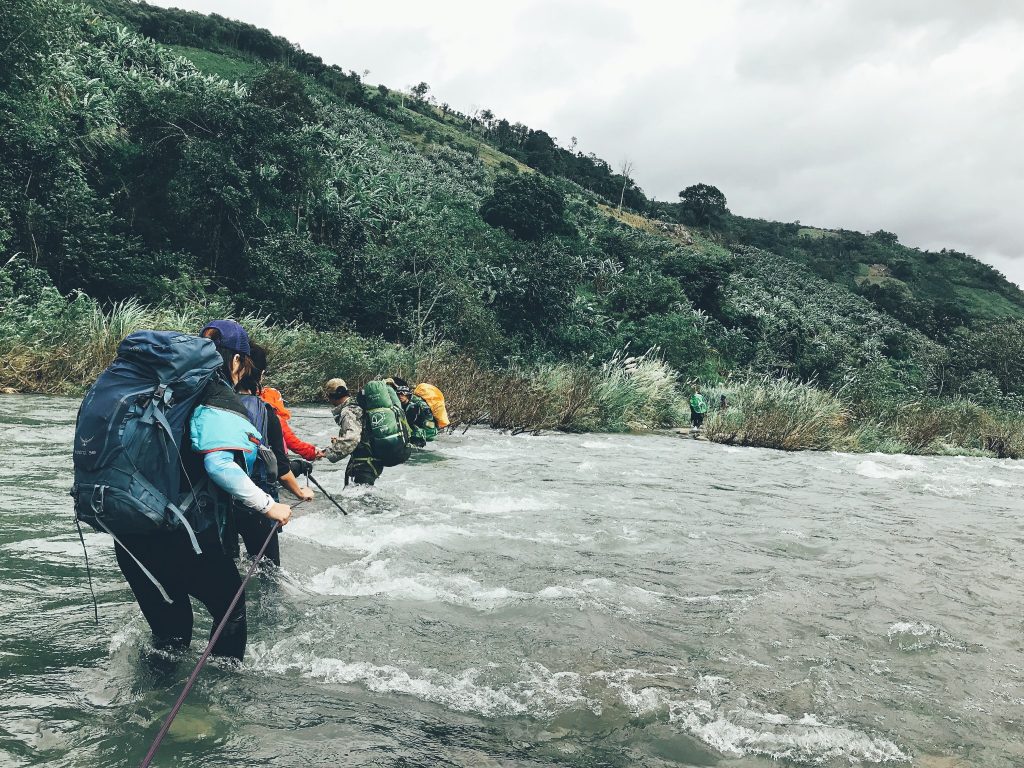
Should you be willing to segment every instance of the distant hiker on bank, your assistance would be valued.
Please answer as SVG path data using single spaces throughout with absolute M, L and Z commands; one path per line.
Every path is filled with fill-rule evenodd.
M 235 387 L 246 409 L 250 422 L 260 434 L 260 445 L 251 476 L 256 485 L 278 502 L 281 485 L 300 500 L 312 500 L 314 495 L 311 490 L 300 486 L 291 470 L 280 419 L 274 408 L 262 398 L 262 381 L 267 365 L 266 349 L 256 344 L 251 344 L 250 358 L 252 362 Z M 224 543 L 233 558 L 238 554 L 238 536 L 240 536 L 250 557 L 255 557 L 271 533 L 272 523 L 262 515 L 254 514 L 244 505 L 234 503 L 232 519 L 234 533 L 229 526 L 228 540 Z M 265 552 L 266 557 L 280 567 L 281 562 L 278 536 L 279 530 L 274 530 L 272 539 Z
M 404 379 L 396 377 L 385 381 L 395 390 L 403 409 L 411 430 L 410 442 L 415 446 L 422 448 L 426 446 L 426 443 L 435 439 L 439 432 L 433 412 L 429 404 L 422 398 L 416 394 Z
M 719 402 L 718 407 L 719 412 L 724 412 L 728 410 L 728 404 L 727 399 L 725 394 L 721 394 Z
M 339 434 L 324 452 L 328 461 L 335 463 L 346 456 L 350 457 L 345 474 L 345 484 L 373 485 L 382 473 L 384 467 L 395 466 L 407 460 L 411 450 L 409 442 L 411 431 L 396 393 L 382 380 L 371 381 L 356 396 L 352 396 L 344 379 L 336 378 L 328 381 L 325 386 L 325 394 L 332 408 L 332 413 L 339 428 Z
M 708 410 L 708 404 L 706 399 L 700 390 L 699 386 L 695 386 L 689 402 L 691 413 L 691 424 L 694 429 L 701 429 L 706 414 Z
M 243 583 L 221 539 L 234 500 L 282 525 L 289 521 L 292 511 L 255 485 L 251 478 L 258 442 L 245 407 L 233 388 L 251 365 L 249 337 L 234 320 L 217 320 L 203 328 L 205 338 L 172 332 L 139 331 L 128 336 L 118 348 L 118 355 L 86 395 L 79 412 L 74 449 L 76 518 L 114 536 L 116 560 L 152 630 L 155 645 L 163 650 L 188 648 L 193 630 L 192 596 L 205 605 L 217 627 Z M 242 659 L 247 636 L 244 595 L 230 614 L 212 653 Z

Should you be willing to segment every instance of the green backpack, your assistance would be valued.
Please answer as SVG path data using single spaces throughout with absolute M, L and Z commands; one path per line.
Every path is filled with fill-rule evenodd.
M 377 380 L 367 383 L 359 397 L 365 414 L 367 438 L 374 457 L 384 466 L 391 467 L 405 462 L 411 454 L 411 446 L 409 442 L 411 430 L 395 390 L 382 381 Z

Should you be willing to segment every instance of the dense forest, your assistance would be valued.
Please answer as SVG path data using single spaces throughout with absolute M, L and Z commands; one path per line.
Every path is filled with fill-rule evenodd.
M 964 254 L 904 248 L 894 234 L 826 230 L 734 216 L 720 190 L 699 180 L 681 180 L 679 201 L 651 201 L 623 169 L 560 144 L 546 132 L 483 111 L 468 116 L 435 101 L 426 82 L 406 93 L 366 83 L 260 28 L 226 19 L 117 0 L 82 5 L 56 0 L 11 0 L 0 20 L 0 315 L 9 350 L 33 343 L 26 330 L 40 309 L 85 293 L 105 306 L 131 298 L 164 308 L 208 302 L 321 331 L 342 331 L 405 345 L 447 344 L 485 367 L 528 361 L 598 366 L 627 349 L 639 354 L 653 348 L 686 381 L 719 382 L 745 373 L 780 377 L 832 391 L 863 413 L 924 399 L 958 397 L 1004 412 L 1020 412 L 1024 403 L 1024 293 L 993 269 Z

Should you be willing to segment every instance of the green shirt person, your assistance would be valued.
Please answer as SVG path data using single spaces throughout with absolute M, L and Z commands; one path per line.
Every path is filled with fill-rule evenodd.
M 700 429 L 708 409 L 708 404 L 706 399 L 700 391 L 699 387 L 695 387 L 689 401 L 691 413 L 691 424 L 694 429 Z

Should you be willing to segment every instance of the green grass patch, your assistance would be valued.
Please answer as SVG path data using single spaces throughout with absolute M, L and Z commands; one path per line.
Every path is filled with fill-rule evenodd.
M 259 66 L 256 62 L 207 50 L 178 45 L 168 45 L 164 47 L 189 60 L 202 72 L 221 77 L 229 81 L 241 81 L 249 79 Z

